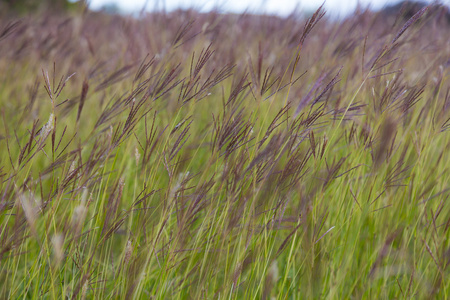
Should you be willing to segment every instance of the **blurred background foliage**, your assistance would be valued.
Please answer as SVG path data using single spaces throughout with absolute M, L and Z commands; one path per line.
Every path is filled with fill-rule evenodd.
M 40 1 L 32 0 L 0 0 L 0 11 L 5 13 L 22 14 L 36 13 L 44 11 L 52 11 L 56 12 L 69 11 L 74 11 L 79 10 L 86 6 L 86 1 L 82 0 L 75 1 L 73 0 L 38 0 Z

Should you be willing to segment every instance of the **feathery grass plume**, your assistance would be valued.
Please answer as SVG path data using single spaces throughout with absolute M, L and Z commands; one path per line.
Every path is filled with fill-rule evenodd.
M 431 6 L 426 6 L 421 9 L 410 18 L 396 34 L 393 39 L 392 38 L 391 45 L 392 45 L 401 37 L 408 28 L 419 20 L 425 13 L 429 8 Z
M 323 17 L 325 15 L 325 11 L 323 8 L 323 3 L 313 14 L 306 22 L 304 26 L 303 32 L 301 36 L 299 41 L 299 45 L 303 45 L 306 38 L 310 33 L 311 31 L 316 25 Z
M 87 94 L 89 89 L 89 85 L 87 80 L 85 79 L 82 86 L 82 90 L 79 103 L 77 117 L 77 123 L 80 119 L 82 110 L 83 109 Z

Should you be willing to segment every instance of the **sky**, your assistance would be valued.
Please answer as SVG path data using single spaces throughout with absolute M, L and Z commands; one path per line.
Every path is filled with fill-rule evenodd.
M 141 10 L 147 2 L 147 9 L 151 9 L 155 7 L 164 7 L 169 11 L 178 8 L 189 8 L 194 7 L 205 12 L 219 6 L 221 12 L 230 12 L 239 13 L 248 9 L 249 12 L 274 14 L 281 15 L 289 15 L 296 7 L 302 10 L 311 11 L 316 9 L 325 1 L 321 0 L 241 0 L 89 0 L 91 9 L 97 9 L 108 3 L 115 3 L 123 10 L 130 13 Z M 373 9 L 379 9 L 387 5 L 399 2 L 401 0 L 326 0 L 324 5 L 327 15 L 341 17 L 351 13 L 356 7 L 359 2 L 364 7 L 369 5 Z M 441 0 L 442 4 L 450 5 L 450 0 Z M 431 2 L 430 0 L 424 2 Z

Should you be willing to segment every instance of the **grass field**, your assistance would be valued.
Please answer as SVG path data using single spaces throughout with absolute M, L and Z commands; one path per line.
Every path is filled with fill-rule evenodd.
M 450 25 L 435 7 L 421 10 L 409 20 L 401 14 L 388 16 L 363 10 L 342 21 L 329 21 L 320 9 L 308 19 L 292 16 L 284 18 L 249 15 L 202 14 L 192 11 L 147 14 L 138 19 L 91 12 L 53 15 L 44 13 L 21 18 L 1 17 L 0 28 L 0 299 L 405 299 L 448 298 L 450 294 L 450 198 L 450 80 Z

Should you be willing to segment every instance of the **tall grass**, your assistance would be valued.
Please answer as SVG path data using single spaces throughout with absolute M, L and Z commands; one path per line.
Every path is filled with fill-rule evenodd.
M 37 15 L 19 19 L 3 17 L 0 22 L 0 100 L 2 120 L 0 147 L 0 297 L 14 299 L 123 299 L 252 299 L 447 298 L 449 294 L 449 167 L 450 89 L 449 80 L 450 35 L 445 18 L 435 7 L 422 9 L 410 19 L 362 11 L 340 22 L 327 20 L 321 8 L 306 21 L 294 15 L 286 18 L 182 11 L 148 14 L 137 19 L 90 12 L 73 15 Z

